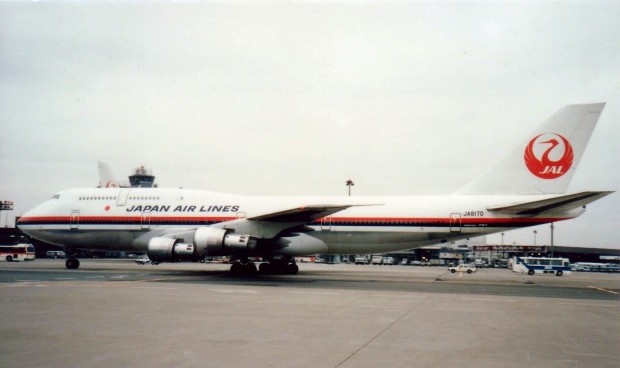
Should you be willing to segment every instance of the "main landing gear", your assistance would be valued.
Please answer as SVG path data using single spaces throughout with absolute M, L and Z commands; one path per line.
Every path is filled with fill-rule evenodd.
M 230 272 L 234 275 L 238 276 L 247 275 L 254 275 L 258 272 L 263 275 L 276 274 L 298 274 L 299 269 L 292 257 L 285 257 L 278 259 L 270 259 L 266 262 L 259 264 L 258 271 L 255 263 L 246 259 L 235 261 L 230 268 Z
M 67 253 L 67 259 L 65 263 L 66 268 L 69 269 L 78 269 L 80 265 L 80 263 L 78 259 L 77 258 L 77 252 L 75 249 L 66 247 L 65 250 L 66 255 Z

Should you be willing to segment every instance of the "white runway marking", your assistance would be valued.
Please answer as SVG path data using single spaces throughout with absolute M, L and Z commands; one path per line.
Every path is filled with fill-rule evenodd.
M 209 291 L 219 292 L 224 293 L 241 293 L 252 294 L 256 294 L 260 293 L 258 291 L 248 290 L 241 290 L 223 289 L 209 289 Z
M 587 286 L 590 288 L 605 292 L 617 295 L 619 295 L 620 293 L 610 290 L 593 286 Z
M 515 300 L 510 300 L 498 299 L 480 298 L 467 298 L 465 297 L 461 299 L 465 301 L 474 301 L 493 302 L 507 302 L 511 303 L 518 302 Z
M 584 306 L 588 307 L 592 306 L 601 307 L 612 307 L 617 308 L 618 306 L 619 305 L 607 304 L 602 304 L 584 303 L 573 303 L 565 302 L 559 304 L 565 305 Z
M 339 293 L 335 292 L 314 292 L 296 291 L 292 291 L 289 293 L 296 294 L 304 294 L 323 295 L 339 295 Z

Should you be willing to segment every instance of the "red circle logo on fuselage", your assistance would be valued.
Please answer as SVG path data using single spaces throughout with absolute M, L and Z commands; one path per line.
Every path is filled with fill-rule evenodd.
M 574 156 L 572 146 L 566 138 L 558 134 L 552 133 L 546 133 L 537 136 L 530 141 L 525 150 L 524 155 L 524 160 L 527 167 L 531 173 L 540 178 L 545 179 L 555 179 L 561 177 L 569 170 L 572 165 Z

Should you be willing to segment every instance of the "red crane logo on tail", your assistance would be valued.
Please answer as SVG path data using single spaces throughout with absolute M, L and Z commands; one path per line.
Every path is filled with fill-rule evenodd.
M 537 136 L 530 141 L 525 150 L 524 155 L 524 160 L 527 167 L 531 173 L 540 178 L 545 179 L 555 179 L 564 175 L 572 166 L 574 155 L 572 146 L 566 138 L 558 134 L 552 133 L 545 133 Z

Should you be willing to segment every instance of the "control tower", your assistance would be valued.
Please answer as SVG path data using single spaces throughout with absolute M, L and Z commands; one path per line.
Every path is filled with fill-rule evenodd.
M 135 169 L 133 175 L 129 176 L 129 179 L 131 187 L 150 188 L 158 186 L 154 183 L 155 179 L 155 175 L 154 177 L 150 169 L 146 169 L 142 166 Z

